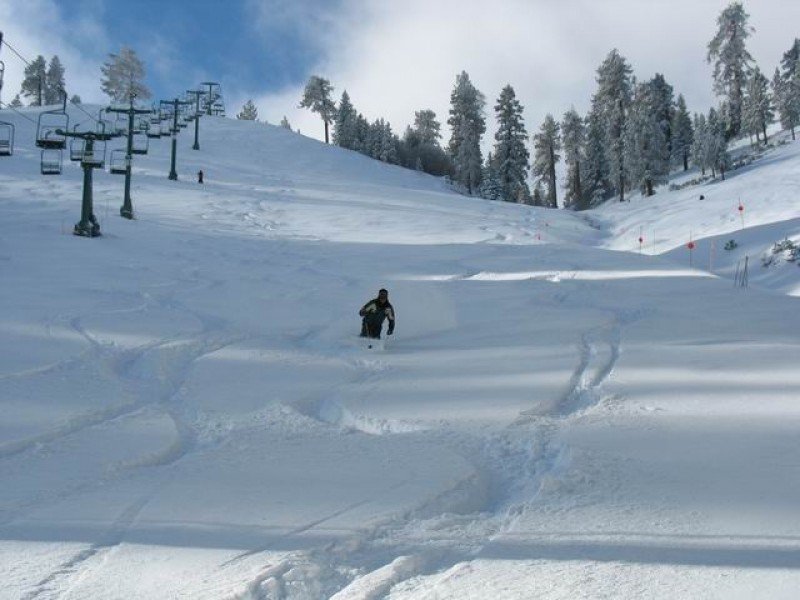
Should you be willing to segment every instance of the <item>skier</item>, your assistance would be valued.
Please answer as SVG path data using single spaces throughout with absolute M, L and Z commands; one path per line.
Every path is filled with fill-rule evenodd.
M 199 184 L 203 184 L 204 182 L 204 174 L 202 170 L 199 170 L 197 174 L 198 178 L 198 182 Z
M 395 317 L 394 310 L 388 299 L 388 291 L 385 289 L 380 289 L 377 298 L 371 300 L 360 309 L 359 314 L 363 318 L 360 336 L 375 339 L 380 339 L 383 322 L 387 318 L 389 322 L 387 335 L 392 335 L 394 330 L 395 322 Z

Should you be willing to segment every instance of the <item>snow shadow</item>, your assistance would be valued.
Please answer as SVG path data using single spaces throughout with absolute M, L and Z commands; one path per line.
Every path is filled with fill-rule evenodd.
M 694 536 L 670 536 L 671 541 L 665 542 L 629 540 L 613 541 L 601 541 L 580 538 L 567 541 L 495 541 L 480 552 L 477 558 L 491 560 L 545 560 L 568 561 L 618 562 L 638 564 L 663 564 L 689 566 L 729 567 L 776 569 L 800 569 L 800 539 L 793 539 L 794 546 L 790 547 L 744 541 L 740 543 L 731 542 L 731 538 L 721 537 L 717 540 L 710 539 L 701 543 L 696 542 Z

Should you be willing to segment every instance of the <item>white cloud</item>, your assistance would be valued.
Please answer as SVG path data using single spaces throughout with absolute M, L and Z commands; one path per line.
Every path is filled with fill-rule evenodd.
M 715 102 L 711 89 L 711 68 L 706 62 L 706 45 L 715 32 L 717 16 L 728 0 L 563 0 L 559 2 L 548 0 L 406 0 L 398 3 L 381 0 L 352 0 L 342 5 L 334 23 L 327 23 L 321 35 L 325 45 L 324 59 L 308 73 L 326 76 L 336 88 L 337 97 L 346 88 L 356 107 L 369 118 L 386 117 L 399 133 L 413 120 L 414 110 L 433 108 L 442 122 L 446 121 L 450 93 L 457 73 L 465 69 L 478 88 L 486 95 L 490 143 L 494 127 L 492 107 L 501 88 L 510 82 L 525 108 L 527 128 L 532 134 L 548 112 L 560 117 L 572 104 L 584 112 L 595 88 L 595 69 L 614 46 L 630 61 L 638 78 L 648 78 L 658 71 L 686 98 L 691 110 L 705 110 Z M 798 33 L 796 25 L 800 20 L 800 2 L 761 0 L 745 5 L 757 30 L 748 46 L 764 72 L 770 73 Z M 259 115 L 275 123 L 286 113 L 293 125 L 321 139 L 323 129 L 317 116 L 295 108 L 302 90 L 302 86 L 258 97 Z M 307 27 L 320 27 L 313 20 Z
M 88 13 L 80 18 L 72 21 L 69 28 L 65 27 L 59 5 L 52 0 L 4 0 L 0 5 L 0 22 L 3 28 L 4 39 L 29 61 L 41 54 L 48 60 L 54 55 L 58 55 L 65 68 L 68 95 L 79 94 L 85 102 L 100 101 L 104 99 L 99 89 L 100 67 L 106 56 L 102 51 L 108 44 L 103 26 Z M 0 53 L 0 57 L 6 65 L 5 81 L 3 89 L 3 102 L 10 102 L 19 91 L 24 75 L 25 64 L 5 46 Z M 86 46 L 97 51 L 87 51 Z M 82 43 L 80 48 L 75 42 Z

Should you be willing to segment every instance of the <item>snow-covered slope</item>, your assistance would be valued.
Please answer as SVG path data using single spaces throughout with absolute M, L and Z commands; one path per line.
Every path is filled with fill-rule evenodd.
M 96 172 L 94 198 L 104 237 L 90 240 L 69 235 L 79 213 L 81 172 L 71 163 L 60 178 L 41 177 L 31 122 L 3 113 L 18 124 L 16 156 L 0 159 L 0 306 L 0 575 L 0 598 L 689 598 L 792 598 L 800 585 L 800 463 L 797 299 L 756 289 L 735 289 L 729 280 L 671 259 L 596 248 L 635 223 L 624 221 L 639 205 L 598 210 L 602 230 L 573 214 L 479 201 L 452 194 L 435 178 L 379 163 L 272 126 L 204 117 L 200 151 L 192 151 L 189 131 L 179 135 L 178 182 L 168 181 L 168 140 L 160 140 L 134 164 L 134 222 L 118 218 L 122 178 Z M 398 313 L 396 335 L 369 351 L 357 337 L 359 307 L 384 285 Z M 795 144 L 763 159 L 786 158 L 731 178 L 742 190 L 767 186 L 760 174 L 773 167 L 783 182 L 797 172 Z M 727 235 L 730 229 L 710 227 L 694 235 Z M 201 167 L 207 180 L 201 187 L 193 176 Z M 665 225 L 678 233 L 683 220 Z

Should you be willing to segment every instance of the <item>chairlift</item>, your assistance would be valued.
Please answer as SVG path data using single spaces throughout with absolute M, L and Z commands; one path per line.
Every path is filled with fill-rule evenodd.
M 127 152 L 123 149 L 116 149 L 111 151 L 110 162 L 110 166 L 109 170 L 111 174 L 124 175 L 127 173 Z
M 63 157 L 63 153 L 61 149 L 51 148 L 45 148 L 41 150 L 40 169 L 42 175 L 59 175 L 62 173 Z
M 84 148 L 83 156 L 81 160 L 81 165 L 101 169 L 105 168 L 106 150 L 106 142 L 101 140 L 94 140 L 91 150 Z
M 15 131 L 15 127 L 12 123 L 4 121 L 0 121 L 0 156 L 13 156 Z
M 96 133 L 103 134 L 107 132 L 112 131 L 114 127 L 114 123 L 108 115 L 105 110 L 106 109 L 101 109 L 98 114 L 98 117 L 96 125 Z
M 36 146 L 44 149 L 57 150 L 63 150 L 66 146 L 66 136 L 62 134 L 69 130 L 69 118 L 63 106 L 63 108 L 40 112 L 37 123 L 37 131 Z M 62 132 L 60 135 L 58 131 Z
M 134 132 L 132 139 L 132 146 L 131 153 L 137 155 L 144 155 L 148 154 L 149 146 L 149 139 L 148 135 L 144 132 Z
M 84 151 L 85 145 L 85 140 L 79 138 L 73 137 L 70 141 L 70 161 L 76 162 L 80 162 L 83 158 Z
M 116 113 L 113 129 L 114 132 L 120 135 L 127 135 L 128 125 L 128 115 L 124 113 Z

